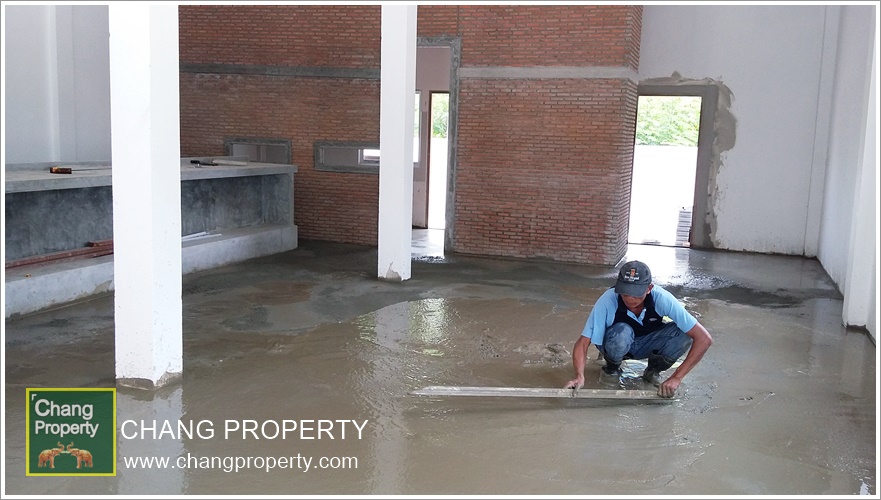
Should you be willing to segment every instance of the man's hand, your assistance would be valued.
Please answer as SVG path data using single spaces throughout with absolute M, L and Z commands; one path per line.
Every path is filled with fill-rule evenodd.
M 674 396 L 677 389 L 681 385 L 681 380 L 675 377 L 671 376 L 660 385 L 657 394 L 662 397 L 667 398 L 671 398 Z
M 574 379 L 569 381 L 564 388 L 568 388 L 579 389 L 583 387 L 585 381 L 583 375 L 581 375 Z
M 662 397 L 669 398 L 673 397 L 685 376 L 701 359 L 713 342 L 712 338 L 705 328 L 698 321 L 692 329 L 685 333 L 692 338 L 693 343 L 684 360 L 671 376 L 659 386 L 658 395 Z
M 586 361 L 587 350 L 591 342 L 590 338 L 582 336 L 580 335 L 573 348 L 573 354 L 572 352 L 574 370 L 576 374 L 576 378 L 571 380 L 566 384 L 565 388 L 579 389 L 583 387 L 585 381 L 584 376 L 584 372 Z

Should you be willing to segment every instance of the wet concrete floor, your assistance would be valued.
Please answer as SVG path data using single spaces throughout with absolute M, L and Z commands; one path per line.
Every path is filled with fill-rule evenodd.
M 596 298 L 615 281 L 613 268 L 459 256 L 414 260 L 411 280 L 391 284 L 375 279 L 375 248 L 301 241 L 300 249 L 184 277 L 184 374 L 181 382 L 154 392 L 118 388 L 118 427 L 125 421 L 212 422 L 215 436 L 119 438 L 116 477 L 25 477 L 25 387 L 114 387 L 113 302 L 108 297 L 5 322 L 5 494 L 400 495 L 877 495 L 876 348 L 868 334 L 840 326 L 842 298 L 817 260 L 633 245 L 627 255 L 650 264 L 657 283 L 676 293 L 713 335 L 715 343 L 699 365 L 687 376 L 675 401 L 662 403 L 558 399 L 437 397 L 411 396 L 408 392 L 429 385 L 528 387 L 561 387 L 572 377 L 571 349 Z M 289 434 L 286 439 L 234 434 L 224 440 L 224 421 L 340 420 L 333 434 Z M 289 469 L 233 469 L 231 457 L 291 457 Z M 126 467 L 127 457 L 186 457 L 190 466 L 159 469 Z M 590 348 L 586 388 L 599 388 L 597 352 Z M 626 388 L 647 388 L 635 379 L 643 368 L 634 362 L 622 383 Z

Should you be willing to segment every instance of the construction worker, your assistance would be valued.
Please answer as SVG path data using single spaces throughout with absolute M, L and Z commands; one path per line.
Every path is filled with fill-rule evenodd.
M 566 388 L 580 389 L 585 384 L 584 371 L 588 348 L 592 342 L 604 357 L 605 365 L 601 368 L 600 383 L 619 386 L 621 362 L 626 359 L 647 359 L 647 366 L 642 376 L 643 380 L 658 387 L 658 396 L 672 398 L 684 378 L 699 362 L 712 343 L 711 335 L 683 306 L 671 293 L 653 284 L 649 267 L 641 261 L 629 261 L 620 268 L 615 286 L 605 291 L 596 302 L 573 349 L 573 363 L 576 377 L 567 383 Z M 687 356 L 671 375 L 664 380 L 661 374 L 670 368 L 687 351 Z

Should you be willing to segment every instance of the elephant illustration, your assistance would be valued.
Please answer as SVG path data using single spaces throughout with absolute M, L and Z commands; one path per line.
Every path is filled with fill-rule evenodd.
M 93 461 L 92 454 L 86 450 L 73 448 L 69 453 L 77 458 L 77 469 L 81 468 L 84 463 L 88 467 L 93 467 Z
M 44 467 L 48 461 L 50 468 L 54 468 L 54 458 L 62 452 L 62 450 L 58 448 L 50 448 L 42 451 L 39 456 L 39 460 L 38 467 Z

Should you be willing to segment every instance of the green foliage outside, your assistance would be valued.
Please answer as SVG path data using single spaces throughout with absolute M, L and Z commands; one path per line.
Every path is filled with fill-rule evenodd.
M 697 146 L 700 114 L 701 98 L 693 96 L 640 96 L 638 105 L 636 139 L 636 145 L 656 145 Z
M 447 138 L 449 106 L 449 94 L 441 94 L 439 93 L 432 96 L 432 102 L 431 119 L 432 125 L 431 136 L 434 138 Z

